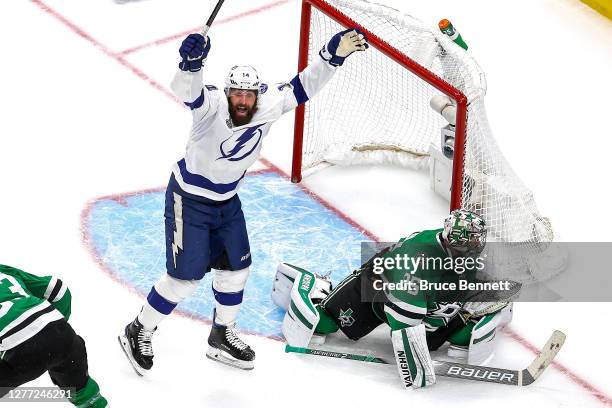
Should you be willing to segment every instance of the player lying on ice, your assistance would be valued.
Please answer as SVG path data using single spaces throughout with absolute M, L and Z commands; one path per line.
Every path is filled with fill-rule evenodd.
M 512 315 L 512 304 L 508 302 L 478 302 L 442 301 L 439 293 L 406 286 L 402 289 L 363 293 L 371 288 L 381 288 L 381 283 L 418 282 L 425 279 L 429 282 L 454 281 L 473 272 L 459 267 L 449 270 L 440 267 L 444 262 L 431 262 L 428 267 L 415 267 L 410 271 L 396 267 L 396 262 L 384 263 L 385 258 L 390 260 L 422 257 L 432 259 L 453 260 L 455 265 L 466 265 L 465 258 L 477 259 L 486 244 L 485 221 L 475 214 L 464 210 L 455 210 L 445 219 L 444 228 L 417 232 L 382 250 L 347 277 L 332 290 L 329 281 L 298 267 L 285 263 L 279 265 L 273 287 L 272 297 L 275 303 L 287 311 L 281 328 L 289 345 L 297 347 L 307 347 L 315 335 L 320 342 L 322 337 L 339 330 L 352 340 L 359 340 L 384 322 L 390 327 L 390 335 L 400 377 L 406 387 L 418 388 L 434 384 L 436 380 L 430 350 L 435 350 L 448 339 L 449 344 L 448 353 L 451 357 L 467 359 L 469 364 L 482 364 L 492 356 L 496 330 L 509 322 Z M 455 292 L 445 297 L 464 299 Z M 483 315 L 478 311 L 497 310 Z M 480 315 L 476 318 L 462 317 Z
M 17 387 L 35 379 L 48 372 L 52 382 L 60 388 L 73 389 L 71 395 L 64 394 L 74 406 L 86 408 L 103 408 L 108 406 L 106 399 L 100 395 L 99 385 L 88 374 L 88 366 L 85 342 L 72 328 L 67 321 L 71 312 L 71 294 L 67 287 L 61 280 L 50 276 L 40 277 L 6 265 L 0 265 L 0 398 Z
M 215 270 L 212 288 L 215 300 L 212 328 L 208 340 L 207 357 L 243 369 L 253 369 L 255 352 L 241 340 L 234 329 L 251 263 L 251 255 L 243 211 L 237 194 L 247 170 L 258 159 L 263 140 L 276 120 L 313 96 L 325 85 L 350 54 L 367 49 L 366 38 L 354 29 L 336 33 L 307 67 L 289 82 L 270 85 L 261 82 L 255 69 L 250 66 L 234 66 L 226 78 L 224 91 L 203 83 L 202 67 L 211 48 L 211 41 L 198 34 L 191 34 L 183 41 L 179 50 L 182 61 L 172 83 L 173 92 L 192 110 L 193 124 L 184 159 L 175 163 L 167 189 L 165 207 L 166 271 L 151 290 L 139 314 L 119 338 L 123 350 L 136 371 L 141 375 L 153 365 L 152 335 L 160 322 L 173 311 L 177 304 L 192 294 L 207 271 Z

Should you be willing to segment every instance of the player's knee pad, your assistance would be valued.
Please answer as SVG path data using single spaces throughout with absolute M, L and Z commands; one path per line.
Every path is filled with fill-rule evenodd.
M 368 334 L 384 321 L 379 317 L 382 313 L 377 314 L 373 308 L 378 305 L 382 307 L 382 303 L 364 302 L 362 300 L 361 273 L 352 273 L 337 286 L 332 291 L 321 304 L 322 308 L 335 319 L 341 331 L 349 338 L 353 340 L 357 340 Z
M 195 280 L 183 280 L 172 277 L 166 273 L 154 286 L 157 293 L 166 300 L 172 303 L 177 304 L 186 298 L 193 294 L 193 293 L 197 288 L 199 281 Z
M 213 289 L 218 292 L 229 293 L 234 293 L 243 291 L 249 275 L 250 270 L 248 267 L 243 269 L 235 271 L 220 270 L 216 270 L 213 280 Z
M 249 269 L 248 267 L 241 270 L 234 271 L 220 270 L 216 270 L 212 286 L 215 299 L 218 305 L 229 306 L 238 306 L 242 303 L 243 291 L 247 281 L 249 273 Z

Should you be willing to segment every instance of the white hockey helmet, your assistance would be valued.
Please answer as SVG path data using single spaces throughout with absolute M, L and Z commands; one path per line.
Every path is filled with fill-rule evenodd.
M 259 91 L 260 87 L 260 80 L 257 71 L 252 66 L 246 65 L 237 65 L 232 67 L 227 76 L 225 82 L 226 88 L 225 86 L 226 95 L 229 89 L 238 89 Z

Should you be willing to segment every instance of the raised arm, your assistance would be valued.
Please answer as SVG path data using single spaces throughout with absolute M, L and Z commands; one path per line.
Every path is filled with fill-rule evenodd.
M 211 47 L 211 42 L 209 37 L 205 38 L 199 34 L 190 34 L 183 41 L 179 49 L 179 53 L 182 59 L 179 64 L 179 68 L 172 81 L 171 88 L 175 95 L 192 110 L 194 116 L 194 120 L 201 120 L 215 112 L 217 106 L 207 87 L 203 85 L 202 72 L 202 68 L 205 62 Z
M 279 90 L 285 90 L 283 105 L 283 113 L 290 111 L 299 105 L 306 102 L 322 89 L 332 77 L 337 67 L 341 66 L 349 55 L 356 51 L 365 51 L 368 47 L 367 40 L 364 35 L 357 28 L 346 30 L 338 33 L 332 37 L 328 43 L 323 47 L 319 53 L 320 58 L 317 58 L 289 82 L 290 86 L 283 84 L 279 86 Z M 292 92 L 287 91 L 290 88 Z

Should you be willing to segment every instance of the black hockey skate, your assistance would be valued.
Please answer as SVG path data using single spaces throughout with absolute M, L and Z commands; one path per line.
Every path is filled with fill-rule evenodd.
M 228 327 L 220 325 L 213 324 L 208 340 L 209 348 L 206 355 L 209 358 L 231 366 L 246 370 L 254 369 L 255 352 L 239 338 L 233 326 Z
M 153 365 L 153 352 L 151 340 L 154 331 L 145 330 L 137 317 L 133 322 L 127 325 L 123 334 L 118 337 L 121 346 L 126 356 L 132 365 L 138 375 L 143 376 L 146 371 L 151 369 Z

